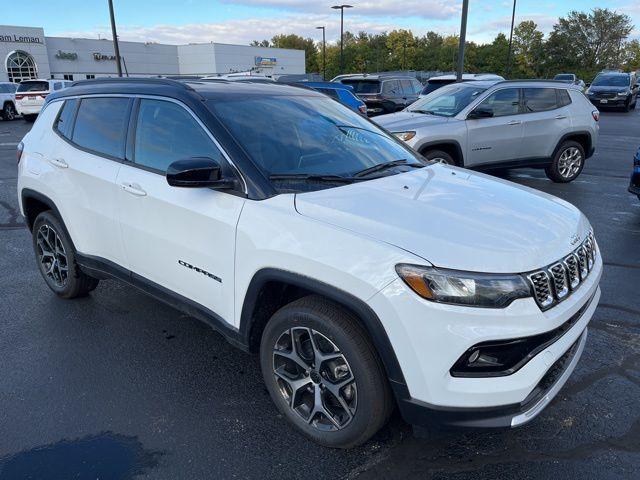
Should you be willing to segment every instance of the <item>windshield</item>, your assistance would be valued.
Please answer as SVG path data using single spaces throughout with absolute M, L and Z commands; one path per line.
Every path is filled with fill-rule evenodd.
M 456 83 L 447 85 L 432 92 L 426 96 L 413 103 L 408 109 L 408 111 L 420 113 L 427 113 L 435 115 L 450 117 L 456 115 L 478 97 L 478 96 L 487 89 L 481 87 L 475 86 L 470 82 L 465 83 Z
M 607 86 L 624 87 L 628 87 L 630 84 L 629 75 L 599 75 L 593 80 L 592 86 Z
M 573 81 L 574 79 L 574 78 L 572 74 L 559 74 L 554 77 L 554 80 L 569 81 Z
M 49 86 L 48 82 L 40 81 L 24 81 L 18 85 L 17 92 L 40 92 L 49 90 Z
M 313 175 L 351 177 L 357 173 L 380 164 L 400 160 L 406 160 L 406 165 L 400 165 L 389 170 L 385 170 L 385 174 L 401 173 L 416 165 L 424 165 L 415 153 L 362 116 L 346 107 L 323 96 L 256 96 L 241 96 L 232 95 L 209 102 L 209 106 L 252 160 L 268 178 L 275 175 L 279 177 Z
M 374 94 L 380 92 L 380 82 L 373 80 L 353 80 L 347 79 L 340 82 L 342 83 L 351 86 L 356 94 Z

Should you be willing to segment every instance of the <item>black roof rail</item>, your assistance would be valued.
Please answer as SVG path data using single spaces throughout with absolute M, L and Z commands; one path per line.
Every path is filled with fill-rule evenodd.
M 509 80 L 504 79 L 506 80 L 502 80 L 495 82 L 498 83 L 511 83 L 522 82 L 543 83 L 555 83 L 559 84 L 568 85 L 566 81 L 550 79 L 507 79 Z
M 171 79 L 154 77 L 107 77 L 103 78 L 91 79 L 74 81 L 71 85 L 71 87 L 78 86 L 88 86 L 100 84 L 131 83 L 154 84 L 172 86 L 182 88 L 182 89 L 193 90 L 193 88 L 185 82 Z

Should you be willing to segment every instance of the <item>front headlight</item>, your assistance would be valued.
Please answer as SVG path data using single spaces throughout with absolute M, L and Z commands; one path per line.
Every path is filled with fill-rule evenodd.
M 410 140 L 415 137 L 416 133 L 415 131 L 407 131 L 405 132 L 394 132 L 393 135 L 394 135 L 399 139 L 405 141 L 405 142 Z
M 522 276 L 511 274 L 487 274 L 452 270 L 438 269 L 432 267 L 404 264 L 398 264 L 396 268 L 397 273 L 412 290 L 423 298 L 434 302 L 477 307 L 496 308 L 503 308 L 511 304 L 514 299 L 532 297 L 529 285 Z
M 623 91 L 624 92 L 619 92 L 616 94 L 620 97 L 625 97 L 627 96 L 629 92 Z

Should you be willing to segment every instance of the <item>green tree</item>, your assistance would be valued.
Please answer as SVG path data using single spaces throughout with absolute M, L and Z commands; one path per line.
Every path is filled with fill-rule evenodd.
M 516 26 L 514 30 L 513 45 L 513 59 L 515 75 L 523 78 L 538 77 L 542 75 L 544 67 L 544 34 L 537 29 L 537 24 L 532 21 L 523 21 Z

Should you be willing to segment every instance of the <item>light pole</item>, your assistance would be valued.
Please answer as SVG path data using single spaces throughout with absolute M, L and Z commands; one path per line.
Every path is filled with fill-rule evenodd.
M 117 35 L 116 28 L 114 12 L 112 0 L 108 0 L 110 15 L 111 28 L 112 32 L 114 48 L 117 70 L 118 77 L 122 77 L 122 71 L 120 59 L 120 55 Z
M 461 81 L 464 67 L 464 57 L 466 38 L 466 32 L 469 0 L 463 0 L 463 4 L 460 33 L 459 44 L 458 62 L 457 69 L 457 81 Z
M 514 26 L 516 6 L 516 0 L 513 1 L 513 6 L 510 32 L 508 52 L 507 67 L 507 75 L 511 74 L 510 73 L 511 68 L 512 46 L 512 42 Z
M 317 29 L 321 29 L 322 31 L 322 36 L 323 38 L 322 43 L 323 65 L 323 77 L 325 81 L 326 79 L 326 39 L 325 34 L 326 29 L 325 26 L 319 26 L 315 28 Z
M 340 45 L 340 74 L 342 74 L 344 69 L 343 52 L 343 32 L 344 8 L 353 8 L 353 5 L 344 4 L 339 5 L 335 5 L 330 8 L 335 9 L 340 9 L 341 13 L 341 22 Z

